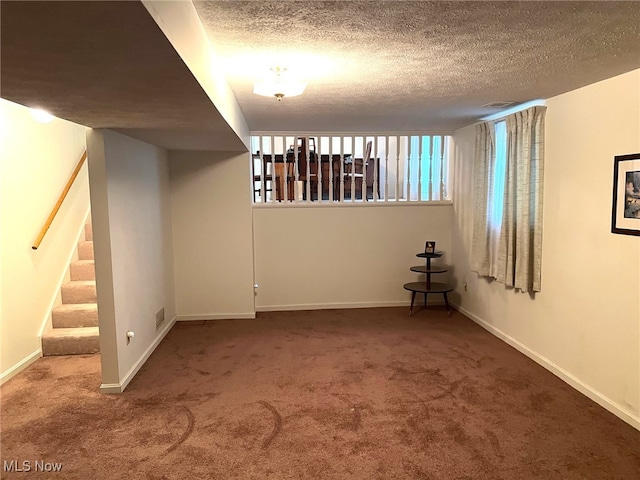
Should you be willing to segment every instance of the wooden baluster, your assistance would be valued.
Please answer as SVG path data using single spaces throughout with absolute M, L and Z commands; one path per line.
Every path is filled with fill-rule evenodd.
M 309 137 L 307 135 L 305 145 L 306 143 L 306 160 L 307 164 L 306 183 L 306 201 L 308 202 L 312 201 L 312 197 L 313 193 L 311 187 L 311 171 L 310 142 Z M 316 180 L 317 178 L 317 172 L 316 174 Z M 316 164 L 317 166 L 317 161 Z
M 259 138 L 259 162 L 261 175 L 260 176 L 260 197 L 261 203 L 266 203 L 266 168 L 266 163 L 264 160 L 264 139 L 262 135 Z M 273 188 L 273 181 L 272 186 Z
M 297 173 L 294 183 L 295 197 L 294 195 L 295 202 L 297 202 L 306 195 L 306 181 L 300 188 L 300 172 L 302 168 L 307 167 L 306 175 L 307 179 L 309 175 L 308 168 L 308 163 L 302 164 L 300 160 L 307 152 L 306 137 L 296 137 L 295 140 L 294 152 L 293 156 L 294 168 Z M 302 145 L 298 146 L 298 140 L 304 140 L 305 145 L 303 150 Z M 306 162 L 305 158 L 304 162 Z
M 365 136 L 363 136 L 362 144 L 363 158 L 362 176 L 361 195 L 361 200 L 366 202 L 367 198 L 367 165 L 366 150 L 366 146 L 367 140 Z
M 389 176 L 389 140 L 389 136 L 385 136 L 385 192 L 385 196 L 384 201 L 387 202 L 389 197 L 389 186 L 388 182 Z
M 407 171 L 406 175 L 407 181 L 407 188 L 406 199 L 408 202 L 411 201 L 411 166 L 412 144 L 412 137 L 409 135 L 407 138 Z
M 444 200 L 445 195 L 444 172 L 444 163 L 445 141 L 445 137 L 441 135 L 440 140 L 441 147 L 440 150 L 440 195 L 439 200 Z
M 430 143 L 429 166 L 428 178 L 429 190 L 429 201 L 433 200 L 433 167 L 434 145 L 434 137 L 430 135 Z
M 351 137 L 351 169 L 350 167 L 351 173 L 351 179 L 350 186 L 351 194 L 350 192 L 351 203 L 355 202 L 355 173 L 356 169 L 355 154 L 355 145 L 356 137 Z
M 291 192 L 293 198 L 289 199 L 294 203 L 297 203 L 301 195 L 299 184 L 300 180 L 299 175 L 299 157 L 302 153 L 302 149 L 300 149 L 300 153 L 298 153 L 298 137 L 294 135 L 292 142 L 292 159 L 291 157 L 292 164 L 293 176 Z M 287 172 L 289 168 L 287 164 Z
M 282 138 L 282 176 L 280 181 L 282 182 L 282 197 L 286 203 L 289 201 L 289 166 L 287 162 L 287 139 L 284 135 Z
M 398 134 L 396 137 L 396 151 L 394 155 L 396 158 L 396 191 L 395 200 L 396 202 L 400 200 L 400 137 Z
M 344 137 L 340 135 L 340 170 L 339 174 L 340 178 L 340 192 L 339 194 L 340 198 L 340 202 L 344 202 L 344 173 L 343 175 L 344 169 Z
M 279 190 L 278 179 L 276 174 L 275 153 L 275 136 L 271 134 L 270 138 L 271 150 L 270 149 L 271 159 L 271 171 L 272 183 L 271 200 L 271 204 L 279 200 L 278 195 Z
M 374 172 L 373 183 L 373 200 L 375 203 L 378 199 L 378 188 L 379 180 L 378 176 L 379 172 L 379 168 L 378 163 L 379 163 L 378 154 L 378 137 L 373 137 L 374 144 L 372 149 L 373 159 Z
M 334 145 L 333 141 L 333 137 L 330 137 L 329 140 L 330 141 L 329 148 L 329 156 L 330 168 L 329 166 L 330 174 L 330 187 L 329 189 L 330 201 L 334 201 L 335 177 L 335 169 L 333 157 L 333 149 Z
M 323 194 L 324 190 L 323 185 L 323 178 L 322 151 L 321 145 L 322 143 L 322 137 L 318 136 L 317 138 L 316 153 L 317 175 L 317 199 L 320 204 L 323 200 Z
M 417 199 L 419 202 L 422 201 L 422 159 L 423 137 L 422 135 L 418 137 L 419 141 L 418 150 L 418 194 Z

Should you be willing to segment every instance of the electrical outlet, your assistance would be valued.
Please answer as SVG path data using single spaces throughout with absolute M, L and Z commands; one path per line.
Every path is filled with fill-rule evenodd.
M 165 316 L 164 307 L 163 307 L 157 312 L 156 313 L 156 330 L 163 324 L 165 320 Z

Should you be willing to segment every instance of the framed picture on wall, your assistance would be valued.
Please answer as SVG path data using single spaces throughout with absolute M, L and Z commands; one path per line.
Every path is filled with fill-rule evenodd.
M 640 153 L 634 154 L 614 156 L 613 196 L 612 217 L 612 233 L 632 235 L 640 235 Z

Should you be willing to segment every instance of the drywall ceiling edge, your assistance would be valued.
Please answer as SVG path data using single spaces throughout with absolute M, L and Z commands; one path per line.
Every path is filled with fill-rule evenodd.
M 249 128 L 238 103 L 222 72 L 218 65 L 215 52 L 203 28 L 202 24 L 194 6 L 191 1 L 170 2 L 159 0 L 141 0 L 144 6 L 195 77 L 220 113 L 245 146 L 249 149 Z

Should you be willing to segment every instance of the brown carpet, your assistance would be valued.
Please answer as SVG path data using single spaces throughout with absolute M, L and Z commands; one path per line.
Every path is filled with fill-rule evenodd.
M 409 317 L 405 308 L 263 313 L 255 320 L 215 321 L 176 325 L 122 395 L 101 395 L 98 356 L 43 358 L 1 388 L 2 461 L 31 461 L 31 472 L 2 474 L 2 478 L 113 479 L 629 479 L 640 479 L 640 433 L 460 314 L 449 318 L 436 307 Z M 61 473 L 34 473 L 35 461 L 63 463 Z

